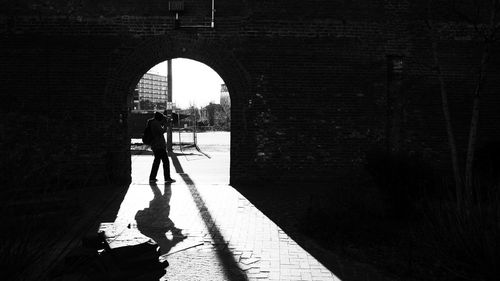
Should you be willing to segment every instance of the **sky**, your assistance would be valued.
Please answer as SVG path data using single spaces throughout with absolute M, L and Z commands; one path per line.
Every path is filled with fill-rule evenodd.
M 219 104 L 220 99 L 221 84 L 225 83 L 218 74 L 208 66 L 202 63 L 188 59 L 178 58 L 172 60 L 172 82 L 173 86 L 172 91 L 172 101 L 179 107 L 183 109 L 191 106 L 202 107 L 207 105 L 211 102 Z M 149 72 L 167 76 L 168 72 L 167 62 L 165 61 L 155 66 L 148 71 Z

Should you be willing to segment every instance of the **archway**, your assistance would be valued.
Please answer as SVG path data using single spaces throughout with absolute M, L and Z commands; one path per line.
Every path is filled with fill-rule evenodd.
M 226 49 L 218 41 L 197 38 L 197 36 L 177 35 L 175 35 L 147 40 L 137 46 L 132 53 L 125 55 L 121 64 L 113 72 L 108 82 L 104 101 L 109 107 L 113 118 L 118 119 L 110 129 L 110 148 L 113 155 L 111 164 L 120 167 L 118 176 L 122 178 L 130 178 L 131 167 L 130 156 L 130 138 L 127 131 L 127 113 L 136 86 L 143 74 L 160 62 L 177 58 L 186 58 L 200 62 L 208 66 L 218 73 L 225 83 L 229 92 L 231 101 L 231 124 L 230 183 L 239 175 L 245 174 L 243 166 L 238 164 L 246 162 L 241 158 L 249 155 L 245 152 L 245 142 L 248 133 L 245 114 L 245 103 L 251 91 L 251 82 L 247 72 L 232 52 Z
M 149 156 L 152 152 L 151 147 L 143 144 L 142 137 L 146 123 L 158 112 L 164 113 L 171 122 L 170 130 L 165 133 L 166 144 L 176 171 L 185 173 L 190 172 L 192 179 L 199 183 L 224 184 L 229 183 L 230 143 L 230 114 L 231 104 L 228 91 L 223 80 L 215 71 L 205 64 L 190 59 L 178 58 L 159 63 L 142 76 L 141 80 L 136 86 L 133 99 L 128 116 L 128 129 L 131 140 L 132 168 L 132 182 L 146 182 L 148 173 L 153 158 Z M 170 173 L 172 178 L 176 178 L 175 173 Z M 162 181 L 162 176 L 158 174 L 158 179 Z

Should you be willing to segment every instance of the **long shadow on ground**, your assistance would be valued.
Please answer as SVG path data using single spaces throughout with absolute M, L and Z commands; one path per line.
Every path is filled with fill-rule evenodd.
M 216 253 L 225 270 L 224 273 L 229 281 L 244 281 L 248 280 L 245 274 L 239 268 L 233 254 L 227 246 L 228 244 L 215 223 L 210 213 L 210 210 L 207 208 L 202 196 L 199 193 L 195 184 L 186 172 L 185 174 L 180 163 L 175 154 L 170 154 L 171 158 L 176 171 L 181 177 L 188 187 L 190 192 L 208 231 L 213 241 L 216 242 Z

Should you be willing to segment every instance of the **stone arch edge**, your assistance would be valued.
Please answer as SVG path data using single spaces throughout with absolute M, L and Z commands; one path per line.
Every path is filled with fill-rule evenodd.
M 109 176 L 114 182 L 125 183 L 131 183 L 131 167 L 130 140 L 128 135 L 126 123 L 127 107 L 127 95 L 131 94 L 142 75 L 155 65 L 168 59 L 177 58 L 185 58 L 192 59 L 205 64 L 218 73 L 227 85 L 230 95 L 232 106 L 232 124 L 239 124 L 231 128 L 231 166 L 230 177 L 231 183 L 244 168 L 234 167 L 244 165 L 245 159 L 241 157 L 242 151 L 248 150 L 244 142 L 247 137 L 246 102 L 251 92 L 251 80 L 248 72 L 232 51 L 227 48 L 220 39 L 206 38 L 199 38 L 195 35 L 173 34 L 150 38 L 136 44 L 131 51 L 125 53 L 115 69 L 111 71 L 106 86 L 103 98 L 104 103 L 110 105 L 108 115 L 112 119 L 110 123 L 110 144 L 106 155 L 108 166 L 116 167 Z

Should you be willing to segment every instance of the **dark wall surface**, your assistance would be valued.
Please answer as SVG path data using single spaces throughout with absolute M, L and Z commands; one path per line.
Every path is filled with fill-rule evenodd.
M 215 28 L 191 26 L 211 26 L 211 1 L 187 0 L 179 22 L 174 22 L 174 14 L 168 11 L 168 1 L 115 1 L 43 1 L 0 1 L 1 147 L 3 176 L 13 171 L 26 171 L 28 178 L 43 174 L 46 181 L 57 180 L 118 183 L 130 181 L 130 137 L 127 133 L 128 101 L 137 82 L 149 68 L 167 59 L 182 57 L 200 61 L 218 72 L 228 86 L 232 101 L 231 152 L 231 182 L 263 180 L 313 180 L 328 181 L 340 176 L 359 174 L 363 169 L 365 154 L 375 146 L 391 145 L 422 153 L 445 167 L 448 160 L 445 125 L 441 113 L 438 81 L 427 66 L 431 59 L 429 39 L 421 20 L 423 11 L 416 1 L 342 1 L 338 0 L 272 1 L 216 0 Z M 440 37 L 439 48 L 450 86 L 450 96 L 460 147 L 464 147 L 470 113 L 470 95 L 474 77 L 471 72 L 478 57 L 477 45 L 468 28 L 455 24 L 443 24 L 446 36 Z M 484 90 L 484 106 L 480 134 L 482 142 L 499 140 L 499 116 L 500 100 L 494 93 L 498 90 L 498 56 L 492 56 L 488 82 Z M 390 63 L 395 58 L 403 58 L 402 74 L 392 75 Z M 7 176 L 2 181 L 15 183 Z

